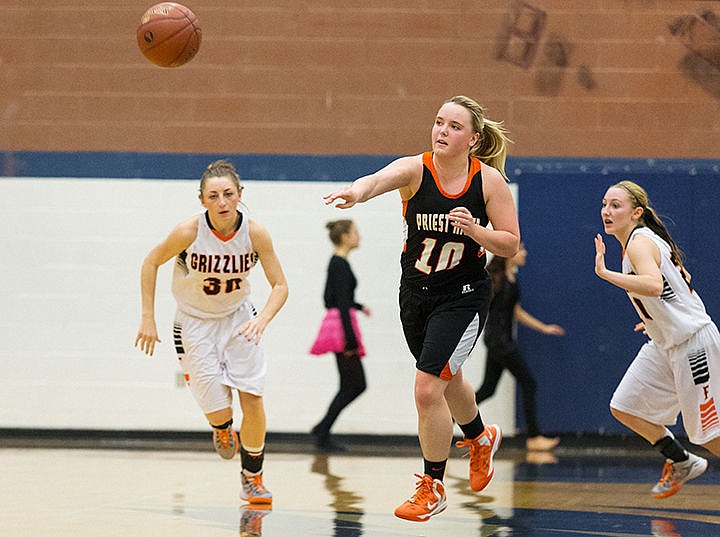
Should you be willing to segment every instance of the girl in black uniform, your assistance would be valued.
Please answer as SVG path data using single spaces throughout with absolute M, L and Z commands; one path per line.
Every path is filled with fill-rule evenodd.
M 516 320 L 526 326 L 545 334 L 559 336 L 564 334 L 564 329 L 557 324 L 546 324 L 531 315 L 520 306 L 520 291 L 516 276 L 517 268 L 525 265 L 527 252 L 521 243 L 518 253 L 510 258 L 495 256 L 488 265 L 487 269 L 491 277 L 493 288 L 493 296 L 484 332 L 484 339 L 487 349 L 486 369 L 482 386 L 476 391 L 476 402 L 480 403 L 494 394 L 502 373 L 506 369 L 515 377 L 521 389 L 527 432 L 526 449 L 533 451 L 545 451 L 553 449 L 559 442 L 559 438 L 547 438 L 541 434 L 537 423 L 536 400 L 536 382 L 534 376 L 520 353 L 514 333 Z
M 395 160 L 382 169 L 324 197 L 328 205 L 340 200 L 336 207 L 345 209 L 397 188 L 401 196 L 405 223 L 405 243 L 401 259 L 400 313 L 405 338 L 416 361 L 414 393 L 418 417 L 418 433 L 425 467 L 413 495 L 395 510 L 395 516 L 414 521 L 425 521 L 444 510 L 447 504 L 443 479 L 453 433 L 453 418 L 458 424 L 466 437 L 457 445 L 470 447 L 470 486 L 477 491 L 487 486 L 495 473 L 492 458 L 502 439 L 499 426 L 483 424 L 474 399 L 474 390 L 463 377 L 461 366 L 470 354 L 485 322 L 491 295 L 489 279 L 484 267 L 486 250 L 508 258 L 517 252 L 520 239 L 515 205 L 503 171 L 508 140 L 500 123 L 487 120 L 479 104 L 467 97 L 457 96 L 446 101 L 439 109 L 431 133 L 432 151 Z
M 329 238 L 335 247 L 335 251 L 329 262 L 324 295 L 324 303 L 327 310 L 336 309 L 339 314 L 346 347 L 340 352 L 335 352 L 337 366 L 340 379 L 340 386 L 324 417 L 312 430 L 312 434 L 315 438 L 316 446 L 322 451 L 341 451 L 345 449 L 330 438 L 330 429 L 343 409 L 366 390 L 366 381 L 361 359 L 365 354 L 355 316 L 355 309 L 369 316 L 370 309 L 354 301 L 354 293 L 357 282 L 347 258 L 350 252 L 359 246 L 360 238 L 357 228 L 352 220 L 344 219 L 326 223 L 329 231 Z

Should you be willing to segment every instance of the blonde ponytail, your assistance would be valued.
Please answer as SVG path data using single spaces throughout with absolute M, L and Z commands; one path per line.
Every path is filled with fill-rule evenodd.
M 462 95 L 449 98 L 445 103 L 453 103 L 464 107 L 470 112 L 473 130 L 480 135 L 478 140 L 470 149 L 469 155 L 477 158 L 482 162 L 499 170 L 506 179 L 505 166 L 508 145 L 512 142 L 507 135 L 508 131 L 503 126 L 503 122 L 495 121 L 485 118 L 484 110 L 475 100 Z
M 470 155 L 478 158 L 483 162 L 499 170 L 506 179 L 505 167 L 507 152 L 507 146 L 511 141 L 507 135 L 507 131 L 503 126 L 502 122 L 498 122 L 484 118 L 484 127 L 479 140 L 470 150 Z

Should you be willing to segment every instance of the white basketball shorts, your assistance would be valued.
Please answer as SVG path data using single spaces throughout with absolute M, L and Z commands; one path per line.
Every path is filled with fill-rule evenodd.
M 694 443 L 700 445 L 720 436 L 720 419 L 717 408 L 720 403 L 720 335 L 714 323 L 709 323 L 682 344 L 666 350 L 660 348 L 651 341 L 643 345 L 618 386 L 610 403 L 611 407 L 659 425 L 675 425 L 678 413 L 682 413 L 683 421 L 689 440 Z
M 192 394 L 204 413 L 214 412 L 232 406 L 232 388 L 259 396 L 263 396 L 266 371 L 266 364 L 263 350 L 261 345 L 248 341 L 238 334 L 244 323 L 255 316 L 254 307 L 246 301 L 236 312 L 226 317 L 217 319 L 205 319 L 194 317 L 178 311 L 174 322 L 174 340 L 179 361 Z

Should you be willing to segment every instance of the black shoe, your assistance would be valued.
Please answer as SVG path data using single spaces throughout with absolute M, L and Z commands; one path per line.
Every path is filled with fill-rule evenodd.
M 312 428 L 311 433 L 315 440 L 315 445 L 320 452 L 339 452 L 346 451 L 345 447 L 335 442 L 331 439 L 328 431 L 321 430 L 319 424 Z
M 346 451 L 346 447 L 333 441 L 333 440 L 329 438 L 325 438 L 324 440 L 316 442 L 316 446 L 319 451 L 328 453 L 333 452 L 337 453 Z
M 321 444 L 327 441 L 329 435 L 329 431 L 320 430 L 319 425 L 315 425 L 311 430 L 310 433 L 313 438 L 315 445 L 319 446 Z

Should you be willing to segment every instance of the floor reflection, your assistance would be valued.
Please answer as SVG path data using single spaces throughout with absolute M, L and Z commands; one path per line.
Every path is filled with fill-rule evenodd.
M 653 519 L 650 524 L 651 528 L 651 532 L 653 537 L 682 537 L 681 533 L 678 533 L 675 526 L 672 522 L 668 520 L 658 519 Z
M 246 504 L 241 506 L 241 515 L 239 529 L 239 533 L 240 537 L 262 537 L 262 530 L 263 518 L 270 514 L 272 510 L 271 506 L 265 505 L 254 505 Z
M 325 476 L 324 483 L 326 490 L 332 495 L 332 500 L 328 505 L 335 513 L 333 524 L 333 537 L 360 537 L 363 533 L 362 519 L 364 512 L 362 508 L 363 497 L 352 491 L 343 488 L 343 477 L 332 474 L 329 468 L 329 462 L 330 456 L 326 454 L 316 454 L 311 465 L 311 472 Z
M 424 524 L 396 519 L 392 509 L 407 496 L 408 486 L 422 461 L 417 457 L 384 457 L 353 454 L 269 453 L 265 464 L 265 480 L 275 499 L 271 510 L 242 504 L 240 497 L 240 467 L 238 461 L 220 461 L 213 452 L 168 452 L 145 450 L 0 449 L 4 488 L 0 487 L 2 537 L 79 537 L 144 535 L 192 537 L 378 537 L 720 537 L 720 476 L 713 458 L 710 470 L 670 498 L 656 501 L 649 490 L 660 475 L 661 465 L 656 456 L 564 453 L 527 454 L 519 450 L 500 450 L 492 483 L 479 494 L 469 490 L 467 459 L 454 458 L 449 461 L 446 482 L 448 509 Z

